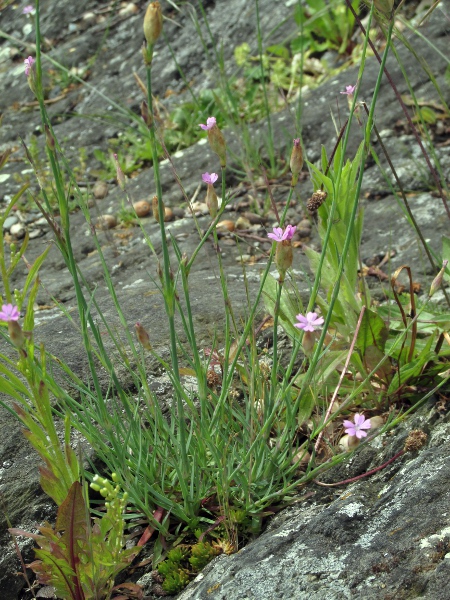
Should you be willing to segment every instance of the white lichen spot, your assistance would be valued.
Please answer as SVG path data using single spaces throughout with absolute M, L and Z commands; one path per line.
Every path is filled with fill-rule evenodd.
M 123 286 L 122 290 L 130 289 L 133 288 L 137 287 L 143 283 L 145 283 L 143 279 L 139 279 L 133 282 L 133 283 Z
M 351 518 L 358 515 L 363 513 L 364 511 L 364 507 L 361 503 L 353 502 L 342 507 L 339 511 L 339 512 L 344 514 Z

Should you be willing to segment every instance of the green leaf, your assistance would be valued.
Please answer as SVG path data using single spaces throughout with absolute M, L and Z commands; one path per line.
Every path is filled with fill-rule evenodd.
M 367 347 L 374 346 L 378 348 L 382 354 L 384 353 L 385 345 L 388 335 L 388 331 L 382 318 L 376 313 L 370 310 L 366 310 L 364 313 L 358 334 L 356 343 L 363 357 L 364 357 Z
M 42 254 L 36 259 L 31 268 L 26 279 L 23 290 L 22 294 L 22 298 L 25 298 L 28 289 L 36 276 L 38 271 L 42 264 L 50 249 L 49 245 Z
M 290 337 L 294 338 L 298 336 L 298 331 L 294 326 L 296 319 L 296 315 L 304 311 L 300 298 L 292 292 L 289 292 L 286 287 L 283 287 L 280 300 L 280 304 L 278 317 L 279 323 Z M 264 304 L 268 312 L 273 316 L 275 308 L 277 296 L 277 288 L 279 284 L 275 278 L 270 275 L 266 279 L 264 284 L 263 293 Z
M 446 236 L 442 236 L 442 259 L 444 260 L 448 260 L 450 264 L 450 238 Z M 450 268 L 448 265 L 444 273 L 444 279 L 448 281 L 450 281 Z

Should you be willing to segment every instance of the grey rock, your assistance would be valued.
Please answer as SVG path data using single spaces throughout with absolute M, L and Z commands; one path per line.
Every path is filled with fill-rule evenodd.
M 448 440 L 447 424 L 439 426 L 428 447 L 415 458 L 400 461 L 368 481 L 351 488 L 352 497 L 327 498 L 282 513 L 260 539 L 234 557 L 221 557 L 201 582 L 184 593 L 191 599 L 231 597 L 310 599 L 357 598 L 362 600 L 417 597 L 426 600 L 449 598 L 447 560 L 432 561 L 433 547 L 448 525 L 448 467 L 444 461 Z M 130 125 L 129 114 L 115 112 L 112 102 L 118 101 L 137 110 L 141 97 L 132 73 L 141 71 L 142 13 L 115 21 L 105 39 L 107 22 L 81 32 L 70 24 L 79 24 L 85 11 L 94 10 L 99 3 L 89 0 L 55 2 L 42 2 L 42 34 L 54 44 L 47 53 L 68 67 L 83 68 L 98 51 L 98 58 L 92 64 L 88 87 L 78 87 L 47 108 L 57 136 L 69 157 L 79 158 L 78 147 L 85 147 L 88 157 L 86 181 L 96 165 L 93 149 L 107 150 L 107 140 Z M 151 278 L 156 276 L 156 263 L 137 228 L 124 246 L 110 231 L 97 233 L 130 329 L 139 319 L 151 333 L 153 346 L 167 355 L 167 329 L 163 303 Z M 0 465 L 12 463 L 1 471 L 0 494 L 12 526 L 31 530 L 36 523 L 54 519 L 56 509 L 38 486 L 38 459 L 22 436 L 16 417 L 0 408 Z M 381 199 L 362 200 L 367 225 L 364 231 L 362 256 L 383 255 L 394 245 L 396 252 L 391 268 L 407 263 L 420 275 L 424 268 L 413 230 L 406 223 L 396 200 L 378 169 L 369 166 L 365 174 L 363 192 Z M 0 146 L 16 145 L 18 132 L 27 140 L 35 133 L 39 151 L 44 155 L 44 141 L 40 131 L 38 110 L 24 106 L 33 99 L 23 74 L 22 58 L 9 52 L 10 42 L 0 41 L 0 109 L 3 113 Z M 206 243 L 190 276 L 193 312 L 200 345 L 208 345 L 215 332 L 223 331 L 223 305 L 212 243 Z M 337 137 L 329 113 L 344 86 L 356 81 L 358 70 L 355 66 L 304 97 L 302 133 L 309 160 L 318 160 L 322 143 L 330 150 Z M 216 65 L 202 46 L 190 17 L 193 3 L 180 3 L 182 10 L 164 29 L 195 93 L 215 83 Z M 243 0 L 204 3 L 208 22 L 223 51 L 227 72 L 234 70 L 233 51 L 237 44 L 254 39 L 254 3 Z M 88 369 L 78 333 L 58 309 L 37 311 L 35 335 L 55 355 L 62 358 L 82 379 L 88 380 Z M 103 273 L 91 234 L 80 211 L 72 213 L 70 221 L 75 256 L 111 327 L 122 330 L 104 283 Z M 376 115 L 378 129 L 392 132 L 384 137 L 398 169 L 423 159 L 411 145 L 411 134 L 397 141 L 393 124 L 402 117 L 387 82 L 383 80 Z M 72 310 L 75 306 L 73 283 L 53 243 L 40 274 L 43 285 L 36 301 L 41 306 L 51 304 L 53 296 Z M 449 231 L 440 202 L 419 179 L 413 188 L 419 193 L 409 202 L 434 250 L 440 251 L 440 232 Z M 162 97 L 168 88 L 175 92 L 165 101 L 168 111 L 190 97 L 166 47 L 161 43 L 154 56 L 154 94 Z M 174 164 L 189 197 L 195 193 L 202 172 L 211 171 L 217 160 L 203 142 L 175 155 Z M 17 600 L 25 581 L 15 574 L 20 568 L 2 512 L 0 526 L 0 600 Z M 224 242 L 224 267 L 229 277 L 230 297 L 236 310 L 247 305 L 241 266 L 236 264 L 237 251 Z M 441 2 L 422 31 L 442 53 L 448 53 L 448 22 L 439 11 L 448 11 L 448 2 Z M 292 138 L 296 135 L 292 112 L 285 111 L 272 117 L 277 153 L 288 157 Z M 161 165 L 164 200 L 177 217 L 185 215 L 179 205 L 185 202 L 168 163 Z M 416 95 L 439 101 L 428 79 L 405 51 L 399 49 Z M 336 479 L 343 479 L 393 455 L 397 437 L 384 449 L 368 457 L 361 451 Z M 192 255 L 198 239 L 193 219 L 179 219 L 166 227 L 179 238 L 181 251 Z M 135 200 L 155 193 L 151 168 L 129 180 L 129 190 Z M 16 3 L 1 10 L 2 30 L 18 37 L 24 22 Z M 417 38 L 414 46 L 442 80 L 447 64 L 432 48 Z M 11 176 L 2 185 L 2 195 L 12 197 L 19 187 L 15 177 L 23 172 L 23 163 L 10 161 L 3 170 Z M 269 33 L 282 8 L 271 0 L 260 0 L 263 31 Z M 297 223 L 312 190 L 310 181 L 301 180 L 295 193 L 297 206 L 290 213 Z M 362 82 L 363 96 L 370 100 L 378 70 L 376 60 L 368 58 Z M 25 255 L 31 264 L 52 239 L 49 232 L 38 241 L 31 240 Z M 119 190 L 112 188 L 101 210 L 116 213 L 123 200 Z M 261 122 L 249 128 L 255 149 L 263 148 L 267 127 Z M 269 41 L 274 44 L 294 32 L 294 21 L 288 18 Z M 162 252 L 158 226 L 150 219 L 145 225 L 159 257 Z M 258 264 L 246 266 L 251 294 L 257 288 L 261 268 Z M 409 92 L 391 56 L 387 64 L 402 94 Z M 27 267 L 20 262 L 11 283 L 20 289 L 27 275 Z M 349 150 L 354 152 L 361 140 L 361 129 L 354 123 Z M 76 117 L 106 113 L 112 117 L 108 124 Z M 294 269 L 298 275 L 307 265 L 301 253 L 294 254 Z M 129 372 L 117 365 L 117 373 L 124 386 L 133 384 Z M 233 153 L 239 153 L 238 141 L 226 130 L 227 141 Z M 20 544 L 26 562 L 34 558 L 30 543 Z M 104 390 L 110 385 L 108 373 L 98 373 Z M 444 172 L 448 177 L 450 161 L 442 149 Z M 200 217 L 199 227 L 206 230 L 209 217 Z M 307 301 L 308 287 L 300 282 L 300 291 Z M 274 190 L 276 202 L 285 200 L 285 194 Z M 272 566 L 262 574 L 257 562 Z M 449 88 L 442 86 L 445 99 L 450 102 Z M 272 550 L 280 559 L 276 565 L 270 557 Z M 0 341 L 2 352 L 14 354 Z M 113 344 L 106 336 L 105 343 L 110 350 Z M 318 247 L 317 236 L 309 245 Z M 272 217 L 264 225 L 271 230 Z M 108 93 L 110 100 L 97 93 Z M 149 363 L 149 374 L 156 366 Z
M 305 501 L 296 508 L 286 510 L 274 519 L 265 533 L 233 556 L 220 555 L 176 600 L 281 600 L 385 600 L 389 598 L 435 600 L 450 598 L 450 562 L 447 557 L 450 547 L 450 521 L 449 504 L 450 464 L 448 460 L 450 425 L 448 419 L 434 424 L 428 445 L 414 456 L 406 455 L 375 475 L 346 487 L 331 489 L 332 500 Z M 332 475 L 334 480 L 351 477 L 379 465 L 397 452 L 406 432 L 397 431 L 393 440 L 377 440 L 375 445 L 382 448 L 372 451 L 372 460 L 367 462 L 368 448 L 361 449 L 350 463 Z M 413 418 L 413 424 L 429 430 L 428 417 Z M 319 494 L 324 488 L 315 487 Z
M 18 217 L 15 215 L 11 215 L 6 218 L 3 224 L 3 229 L 9 231 L 12 226 L 13 225 L 17 223 L 18 223 Z

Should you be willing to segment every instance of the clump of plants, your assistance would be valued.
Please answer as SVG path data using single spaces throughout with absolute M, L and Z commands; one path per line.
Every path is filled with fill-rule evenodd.
M 156 351 L 144 317 L 132 327 L 116 291 L 88 205 L 56 139 L 44 102 L 40 54 L 39 4 L 36 0 L 36 58 L 29 56 L 24 63 L 29 85 L 39 104 L 52 185 L 44 186 L 33 161 L 43 200 L 39 206 L 54 231 L 54 241 L 73 280 L 82 342 L 90 378 L 89 383 L 39 342 L 39 330 L 34 330 L 34 303 L 39 287 L 38 272 L 45 259 L 47 250 L 31 265 L 22 290 L 11 290 L 10 279 L 28 244 L 8 247 L 0 236 L 0 269 L 4 289 L 0 314 L 1 333 L 8 350 L 0 355 L 0 390 L 15 402 L 0 404 L 19 418 L 27 438 L 42 458 L 41 486 L 59 507 L 55 525 L 44 524 L 37 535 L 12 528 L 12 534 L 30 536 L 37 542 L 36 559 L 30 566 L 41 584 L 54 587 L 61 598 L 109 600 L 118 589 L 113 580 L 137 556 L 140 546 L 152 539 L 152 564 L 163 578 L 163 590 L 175 594 L 219 552 L 233 552 L 261 531 L 266 518 L 297 499 L 300 490 L 327 470 L 347 459 L 357 447 L 388 431 L 431 396 L 449 388 L 450 315 L 434 309 L 431 299 L 449 279 L 450 241 L 444 237 L 441 256 L 431 251 L 425 239 L 420 241 L 436 275 L 423 303 L 416 302 L 411 271 L 404 265 L 389 278 L 394 302 L 382 307 L 372 300 L 361 269 L 360 246 L 365 221 L 360 201 L 365 162 L 374 152 L 371 139 L 378 96 L 394 27 L 393 3 L 385 2 L 378 7 L 378 17 L 386 26 L 386 44 L 370 105 L 357 100 L 370 37 L 365 37 L 358 79 L 340 92 L 348 102 L 348 116 L 332 148 L 322 148 L 320 164 L 305 162 L 301 138 L 294 130 L 289 162 L 290 182 L 283 206 L 271 200 L 276 222 L 266 239 L 271 242 L 256 293 L 249 297 L 243 322 L 236 312 L 220 250 L 219 224 L 231 199 L 227 186 L 230 156 L 225 129 L 213 110 L 196 124 L 215 155 L 209 172 L 198 174 L 209 215 L 206 231 L 198 227 L 198 244 L 189 257 L 167 228 L 160 173 L 158 140 L 162 139 L 152 93 L 154 49 L 164 26 L 159 2 L 150 3 L 145 14 L 143 55 L 145 78 L 141 108 L 144 127 L 142 152 L 152 157 L 155 193 L 152 209 L 162 241 L 159 253 L 143 226 L 142 235 L 155 260 L 160 301 L 165 307 L 169 355 Z M 193 315 L 190 280 L 197 256 L 212 240 L 225 316 L 223 336 L 203 349 Z M 120 338 L 73 256 L 68 189 L 76 197 L 90 230 L 121 331 Z M 304 248 L 310 267 L 308 299 L 302 299 L 293 269 L 296 226 L 285 220 L 305 165 L 311 177 L 311 194 L 306 207 L 316 217 L 322 251 Z M 171 406 L 163 407 L 148 381 L 148 358 L 152 359 L 168 377 L 171 387 Z M 83 466 L 71 444 L 72 431 L 82 434 L 104 466 L 104 474 Z M 130 205 L 126 169 L 120 156 L 113 156 L 114 173 L 124 197 L 123 207 Z M 126 519 L 146 523 L 137 547 L 125 548 Z M 359 146 L 352 157 L 348 152 L 352 120 L 358 120 Z M 269 320 L 271 324 L 270 349 L 259 344 L 258 335 Z M 419 449 L 426 439 L 418 432 L 399 455 Z M 290 342 L 288 354 L 281 357 L 279 343 L 282 329 Z M 402 271 L 408 274 L 409 285 L 401 297 L 397 282 Z M 89 497 L 87 483 L 105 499 L 100 508 Z M 124 386 L 117 367 L 127 369 L 134 389 Z M 98 376 L 101 368 L 111 383 L 105 390 Z M 17 195 L 0 218 L 0 229 L 15 202 Z M 366 28 L 369 32 L 376 6 L 371 5 Z M 405 197 L 410 226 L 417 227 Z M 263 303 L 267 318 L 259 317 Z M 186 375 L 196 382 L 186 385 Z

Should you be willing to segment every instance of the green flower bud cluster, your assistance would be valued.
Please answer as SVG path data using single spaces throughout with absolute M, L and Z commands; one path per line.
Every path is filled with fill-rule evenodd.
M 117 511 L 121 513 L 127 504 L 128 496 L 128 492 L 121 493 L 120 485 L 113 486 L 111 482 L 108 479 L 100 477 L 99 475 L 94 475 L 93 481 L 90 485 L 90 488 L 100 493 L 106 499 L 105 505 L 107 509 L 111 509 L 115 512 Z M 118 477 L 116 473 L 112 473 L 111 477 L 114 483 L 118 483 Z

